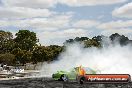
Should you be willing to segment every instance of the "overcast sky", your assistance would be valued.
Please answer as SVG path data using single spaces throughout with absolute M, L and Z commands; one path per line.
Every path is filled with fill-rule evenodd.
M 28 30 L 36 32 L 41 44 L 44 45 L 57 44 L 61 45 L 66 39 L 84 36 L 91 37 L 98 35 L 104 35 L 108 36 L 113 33 L 118 33 L 123 34 L 127 36 L 131 39 L 132 39 L 131 34 L 132 36 L 132 0 L 0 0 L 0 29 L 11 32 L 14 34 L 19 31 L 17 30 L 24 29 L 28 29 Z

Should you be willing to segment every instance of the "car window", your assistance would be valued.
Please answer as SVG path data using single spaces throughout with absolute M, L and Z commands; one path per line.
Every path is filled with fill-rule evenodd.
M 94 70 L 88 67 L 86 67 L 82 68 L 86 71 L 86 73 L 90 74 L 96 71 L 94 71 Z
M 74 68 L 73 68 L 69 70 L 71 71 L 69 72 L 76 72 Z

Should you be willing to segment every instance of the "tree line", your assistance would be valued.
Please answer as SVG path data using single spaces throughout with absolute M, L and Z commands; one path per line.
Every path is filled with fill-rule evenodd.
M 84 48 L 92 47 L 96 47 L 98 48 L 103 47 L 102 44 L 103 39 L 108 38 L 109 38 L 112 43 L 116 43 L 114 42 L 116 41 L 120 42 L 118 43 L 123 46 L 128 44 L 132 44 L 132 40 L 129 40 L 127 36 L 121 35 L 117 33 L 110 35 L 112 36 L 107 37 L 102 35 L 100 36 L 96 36 L 90 39 L 91 38 L 85 37 L 77 37 L 73 39 L 69 39 L 64 42 L 63 45 L 63 46 L 56 45 L 42 46 L 41 44 L 37 44 L 39 43 L 39 39 L 36 37 L 36 33 L 28 30 L 20 30 L 15 34 L 15 38 L 13 38 L 13 34 L 10 32 L 2 30 L 0 30 L 0 63 L 5 63 L 9 65 L 23 65 L 27 63 L 31 63 L 35 64 L 39 62 L 41 62 L 48 61 L 48 62 L 56 60 L 60 53 L 65 51 L 65 47 L 67 44 L 71 44 L 77 42 L 78 42 L 84 45 Z
M 63 49 L 62 46 L 54 45 L 46 46 L 42 46 L 36 43 L 40 42 L 39 41 L 39 39 L 37 39 L 36 35 L 37 34 L 28 30 L 19 30 L 19 32 L 14 35 L 17 37 L 13 38 L 13 34 L 11 32 L 7 32 L 2 30 L 0 30 L 0 63 L 5 63 L 9 65 L 14 65 L 18 64 L 23 65 L 27 63 L 34 63 L 46 61 L 52 61 L 56 59 L 59 54 L 62 50 Z

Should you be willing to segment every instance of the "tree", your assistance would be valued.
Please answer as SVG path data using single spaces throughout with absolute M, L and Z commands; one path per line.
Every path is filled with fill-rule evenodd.
M 87 37 L 77 37 L 74 39 L 69 39 L 64 42 L 64 45 L 69 44 L 75 43 L 76 42 L 81 42 L 79 43 L 86 41 L 90 39 Z
M 103 39 L 104 38 L 106 37 L 102 35 L 100 36 L 96 36 L 91 39 L 98 41 L 96 42 L 101 42 Z
M 121 36 L 117 33 L 113 34 L 110 36 L 110 38 L 112 41 L 117 41 Z
M 84 41 L 85 48 L 92 47 L 100 47 L 100 43 L 93 39 L 88 39 L 90 40 Z
M 16 47 L 18 47 L 23 50 L 32 50 L 33 47 L 37 45 L 35 44 L 39 41 L 38 40 L 36 36 L 36 33 L 32 32 L 31 32 L 28 30 L 19 30 L 18 34 L 17 32 L 16 35 L 15 41 L 16 43 Z
M 24 50 L 19 49 L 21 48 L 16 48 L 14 49 L 13 49 L 11 53 L 15 55 L 15 63 L 19 62 L 19 63 L 23 65 L 27 63 L 31 62 L 32 54 L 32 52 Z
M 51 46 L 47 46 L 49 47 L 51 51 L 50 51 L 53 55 L 52 54 L 51 60 L 56 60 L 60 53 L 64 50 L 63 46 L 53 45 L 49 45 Z
M 120 35 L 117 33 L 114 34 L 113 33 L 110 37 L 111 41 L 114 43 L 119 42 L 119 44 L 124 45 L 128 44 L 129 40 L 130 41 L 127 36 L 126 38 L 124 35 Z
M 77 37 L 74 39 L 74 41 L 79 42 L 84 41 L 90 39 L 87 37 L 79 37 L 81 38 Z
M 13 38 L 13 36 L 11 32 L 6 32 L 2 30 L 0 30 L 0 40 L 2 41 L 9 40 Z
M 6 54 L 0 54 L 0 63 L 4 63 L 8 65 L 14 65 L 15 57 L 15 55 L 8 53 L 4 53 Z
M 41 62 L 46 61 L 48 61 L 49 58 L 47 58 L 47 53 L 49 52 L 46 51 L 46 47 L 42 46 L 38 46 L 34 48 L 32 54 L 33 54 L 32 59 L 33 63 Z
M 32 53 L 32 60 L 34 63 L 46 61 L 51 61 L 55 60 L 62 51 L 63 49 L 63 47 L 55 45 L 51 45 L 49 46 L 39 46 L 35 47 Z
M 74 43 L 74 40 L 73 39 L 69 39 L 68 41 L 67 39 L 65 43 L 64 41 L 64 45 L 67 44 Z
M 11 52 L 14 47 L 15 44 L 13 40 L 13 36 L 11 32 L 6 32 L 2 30 L 0 30 L 0 53 L 7 53 Z

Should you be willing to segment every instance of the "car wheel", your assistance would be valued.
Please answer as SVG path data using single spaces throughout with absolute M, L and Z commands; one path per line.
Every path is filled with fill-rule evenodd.
M 83 78 L 82 76 L 79 81 L 80 84 L 84 84 L 85 80 L 84 76 Z
M 68 79 L 67 75 L 63 74 L 62 76 L 61 74 L 60 80 L 66 82 L 68 81 Z

